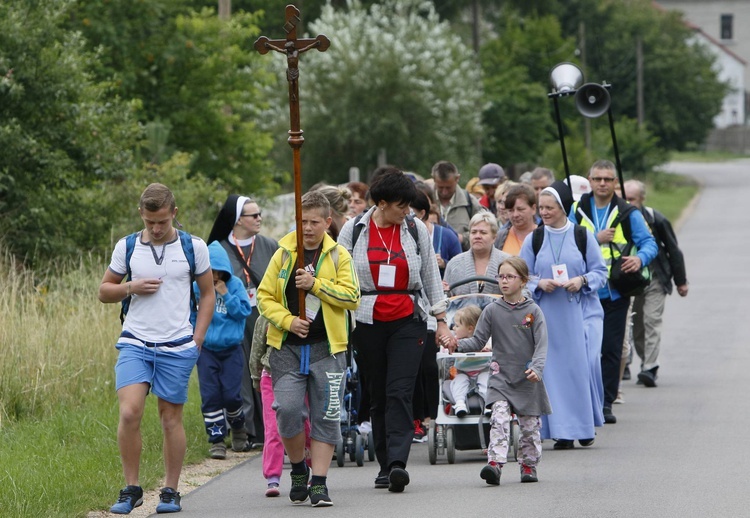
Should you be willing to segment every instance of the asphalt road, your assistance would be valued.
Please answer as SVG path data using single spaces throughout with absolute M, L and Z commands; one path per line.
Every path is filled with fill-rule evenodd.
M 538 484 L 520 484 L 516 463 L 506 464 L 500 488 L 488 486 L 478 476 L 485 459 L 479 452 L 458 452 L 456 463 L 450 466 L 443 455 L 434 467 L 427 462 L 427 444 L 414 444 L 409 465 L 412 482 L 401 495 L 372 488 L 377 465 L 366 461 L 362 468 L 347 460 L 345 467 L 331 466 L 328 482 L 334 507 L 321 510 L 291 505 L 286 497 L 289 487 L 288 470 L 283 473 L 281 498 L 265 498 L 260 459 L 252 459 L 185 496 L 181 516 L 284 517 L 315 513 L 332 517 L 440 516 L 609 517 L 723 517 L 750 516 L 750 436 L 750 414 L 747 402 L 750 395 L 750 347 L 750 299 L 745 292 L 750 284 L 750 236 L 744 216 L 750 207 L 750 160 L 721 164 L 670 164 L 670 169 L 697 177 L 705 187 L 677 236 L 686 256 L 690 289 L 689 297 L 682 299 L 675 294 L 667 300 L 658 387 L 650 389 L 624 381 L 625 403 L 614 407 L 619 422 L 600 429 L 593 447 L 553 452 L 551 440 L 544 443 Z

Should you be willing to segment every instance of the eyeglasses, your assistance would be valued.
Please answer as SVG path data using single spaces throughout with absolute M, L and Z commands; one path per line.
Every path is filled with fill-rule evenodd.
M 513 281 L 519 278 L 519 276 L 518 275 L 508 274 L 499 274 L 494 278 L 498 281 Z
M 593 183 L 599 183 L 601 182 L 610 183 L 615 181 L 615 178 L 607 177 L 591 177 L 590 180 Z
M 260 211 L 258 213 L 246 214 L 241 214 L 240 217 L 251 217 L 255 219 L 260 218 L 262 214 Z

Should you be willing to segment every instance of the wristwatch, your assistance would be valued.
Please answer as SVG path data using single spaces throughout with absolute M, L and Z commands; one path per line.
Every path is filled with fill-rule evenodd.
M 446 323 L 446 319 L 444 318 L 438 318 L 436 319 L 438 323 Z
M 588 286 L 588 281 L 585 275 L 580 276 L 582 277 L 583 286 Z

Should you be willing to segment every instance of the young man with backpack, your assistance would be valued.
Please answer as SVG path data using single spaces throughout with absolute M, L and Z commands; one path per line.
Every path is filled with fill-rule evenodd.
M 605 423 L 616 424 L 616 417 L 612 412 L 612 405 L 619 389 L 620 365 L 630 297 L 622 294 L 612 285 L 613 264 L 621 262 L 622 273 L 637 273 L 647 266 L 656 256 L 658 251 L 655 240 L 650 233 L 641 213 L 614 193 L 619 187 L 615 165 L 609 160 L 598 160 L 591 166 L 588 178 L 592 188 L 592 193 L 583 194 L 580 201 L 573 203 L 568 219 L 591 230 L 600 246 L 609 274 L 609 283 L 597 292 L 604 311 L 604 319 L 601 360 L 604 395 L 603 412 Z M 637 248 L 637 254 L 629 255 L 632 244 Z
M 165 486 L 161 491 L 157 514 L 181 511 L 178 483 L 186 448 L 186 439 L 182 421 L 183 406 L 187 399 L 188 382 L 214 312 L 215 297 L 207 247 L 203 241 L 175 229 L 172 224 L 177 212 L 174 196 L 166 186 L 154 182 L 146 188 L 140 197 L 139 212 L 145 228 L 134 236 L 129 236 L 118 241 L 99 288 L 99 300 L 105 303 L 123 303 L 123 328 L 116 345 L 119 355 L 115 369 L 120 415 L 117 435 L 126 486 L 109 512 L 117 514 L 128 514 L 143 503 L 143 491 L 139 484 L 140 455 L 142 447 L 140 426 L 148 392 L 152 391 L 158 399 L 158 409 L 164 437 Z M 201 300 L 194 328 L 191 324 L 193 278 L 197 282 Z

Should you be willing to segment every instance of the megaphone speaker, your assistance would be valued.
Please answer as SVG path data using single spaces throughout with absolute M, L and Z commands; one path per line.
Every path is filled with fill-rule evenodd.
M 610 106 L 611 102 L 610 95 L 607 89 L 601 85 L 594 83 L 587 83 L 578 89 L 575 96 L 575 104 L 580 114 L 588 118 L 596 118 L 606 113 Z
M 550 73 L 550 79 L 551 85 L 555 92 L 562 94 L 568 93 L 572 94 L 583 82 L 583 75 L 579 67 L 566 61 L 555 66 Z

